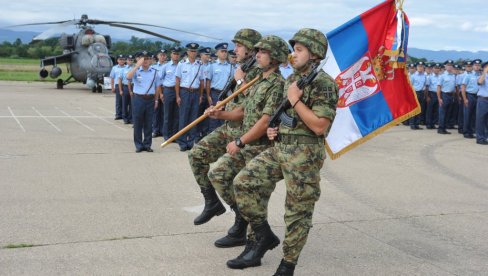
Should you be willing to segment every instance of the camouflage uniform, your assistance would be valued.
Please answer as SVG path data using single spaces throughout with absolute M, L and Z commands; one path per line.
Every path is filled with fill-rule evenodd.
M 226 154 L 219 158 L 215 163 L 211 165 L 208 176 L 213 186 L 225 202 L 230 205 L 235 205 L 234 189 L 232 184 L 234 178 L 245 165 L 250 160 L 271 145 L 271 144 L 265 135 L 259 139 L 250 143 L 234 155 Z M 265 114 L 272 115 L 279 105 L 282 98 L 282 92 L 284 81 L 278 70 L 265 78 L 261 78 L 247 91 L 247 95 L 244 101 L 244 115 L 242 129 L 242 133 L 248 132 L 260 118 Z
M 208 173 L 210 164 L 218 160 L 218 158 L 226 153 L 226 145 L 242 134 L 241 128 L 242 122 L 240 121 L 225 121 L 225 123 L 206 136 L 196 144 L 193 147 L 188 156 L 190 165 L 196 180 L 201 189 L 204 189 L 212 187 L 208 177 Z M 242 105 L 245 97 L 244 94 L 241 94 L 225 105 L 225 110 L 230 111 Z M 254 67 L 246 74 L 245 82 L 248 82 L 255 78 L 260 72 L 260 68 Z M 236 92 L 243 85 L 235 87 Z
M 320 172 L 325 158 L 324 135 L 318 136 L 305 125 L 294 109 L 290 108 L 286 114 L 297 118 L 297 126 L 292 129 L 282 124 L 279 128 L 279 141 L 275 142 L 274 147 L 269 148 L 250 161 L 244 169 L 235 177 L 234 182 L 235 191 L 238 208 L 244 218 L 252 225 L 259 225 L 267 220 L 267 208 L 268 202 L 277 182 L 284 178 L 287 192 L 285 206 L 285 216 L 286 230 L 283 245 L 284 261 L 295 264 L 306 242 L 309 230 L 312 226 L 312 218 L 315 202 L 320 198 Z M 327 118 L 332 122 L 335 116 L 338 89 L 334 80 L 322 70 L 310 85 L 306 86 L 303 90 L 301 101 L 314 112 L 317 117 Z M 300 78 L 300 74 L 295 71 L 286 81 L 284 91 L 288 91 L 289 86 Z

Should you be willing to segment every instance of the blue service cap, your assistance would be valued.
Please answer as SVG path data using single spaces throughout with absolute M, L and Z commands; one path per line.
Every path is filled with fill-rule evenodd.
M 201 54 L 205 54 L 210 55 L 211 53 L 211 49 L 210 47 L 206 47 L 199 50 L 200 55 Z
M 469 66 L 473 65 L 473 61 L 468 60 L 467 59 L 464 63 L 465 66 Z
M 450 59 L 446 61 L 445 60 L 444 65 L 454 65 L 454 61 Z
M 166 54 L 168 52 L 164 49 L 162 49 L 158 51 L 157 54 L 162 53 L 162 54 Z
M 416 66 L 416 64 L 414 63 L 412 63 L 407 66 L 410 68 L 415 68 Z
M 214 53 L 213 53 L 209 56 L 212 58 L 217 58 L 217 55 Z
M 228 53 L 228 55 L 232 57 L 236 57 L 236 55 L 234 51 L 235 50 L 229 50 Z
M 188 43 L 186 46 L 187 49 L 190 50 L 198 50 L 199 46 L 199 44 L 197 43 Z
M 481 64 L 482 62 L 482 60 L 480 59 L 475 59 L 474 61 L 473 59 L 473 64 Z
M 440 68 L 441 66 L 441 64 L 440 63 L 437 63 L 433 64 L 434 69 L 435 67 Z
M 181 47 L 177 46 L 173 47 L 171 49 L 172 54 L 173 53 L 178 53 L 178 55 L 181 51 L 182 50 Z
M 149 57 L 153 58 L 154 57 L 152 53 L 144 50 L 145 51 L 142 51 L 140 56 L 143 57 Z
M 129 54 L 128 56 L 127 54 L 127 59 L 132 59 L 135 57 L 133 55 Z
M 461 69 L 461 66 L 458 64 L 454 64 L 453 68 L 454 67 L 456 69 Z
M 220 43 L 215 46 L 215 50 L 227 50 L 228 48 L 228 43 L 227 43 L 223 42 L 225 43 Z
M 422 61 L 419 61 L 419 63 L 418 61 L 416 65 L 418 66 L 421 65 L 421 66 L 425 66 L 425 63 Z
M 125 59 L 125 56 L 123 54 L 119 54 L 118 56 L 117 54 L 117 59 Z

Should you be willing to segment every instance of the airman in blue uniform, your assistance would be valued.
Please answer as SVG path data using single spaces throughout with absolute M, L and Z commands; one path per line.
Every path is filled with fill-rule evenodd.
M 180 130 L 192 122 L 198 117 L 199 105 L 202 101 L 204 77 L 202 63 L 196 60 L 197 52 L 199 45 L 196 43 L 190 43 L 186 45 L 188 58 L 177 65 L 176 74 L 176 82 L 175 87 L 177 104 L 179 105 L 179 128 Z M 193 128 L 178 138 L 178 143 L 182 152 L 192 148 L 197 134 L 196 128 Z
M 229 50 L 228 53 L 228 59 L 230 63 L 234 68 L 234 70 L 237 69 L 238 65 L 237 60 L 237 56 L 235 52 L 233 51 L 235 50 Z
M 456 77 L 456 94 L 453 111 L 453 114 L 451 122 L 451 123 L 447 125 L 453 125 L 457 124 L 458 126 L 458 133 L 461 134 L 463 133 L 463 120 L 464 116 L 463 107 L 464 107 L 462 98 L 461 93 L 461 89 L 462 81 L 465 75 L 464 70 L 462 66 L 458 64 L 455 64 L 454 66 Z
M 170 61 L 165 64 L 162 69 L 161 75 L 162 83 L 162 90 L 164 110 L 163 136 L 165 140 L 174 135 L 178 130 L 178 116 L 179 112 L 178 106 L 176 102 L 176 94 L 175 90 L 176 78 L 176 68 L 178 64 L 180 56 L 181 48 L 177 46 L 172 48 L 171 49 L 171 57 Z
M 157 100 L 159 101 L 158 106 L 154 112 L 152 128 L 153 128 L 152 132 L 152 136 L 153 138 L 157 137 L 162 136 L 164 125 L 164 118 L 163 120 L 164 113 L 164 109 L 163 104 L 161 98 Z M 167 58 L 166 51 L 165 49 L 162 49 L 158 51 L 157 56 L 158 60 L 156 64 L 151 65 L 151 67 L 157 70 L 160 77 Z
M 125 124 L 130 124 L 132 121 L 132 111 L 131 104 L 132 88 L 130 83 L 127 77 L 127 73 L 134 67 L 133 62 L 133 55 L 127 55 L 126 61 L 127 63 L 125 68 L 121 70 L 117 79 L 118 83 L 118 91 L 122 98 L 122 118 Z
M 481 74 L 479 72 L 481 64 L 481 60 L 477 59 L 473 61 L 466 61 L 465 64 L 466 72 L 462 81 L 461 92 L 462 99 L 464 110 L 463 134 L 464 138 L 475 138 L 474 135 L 475 122 L 477 99 L 477 94 L 479 89 L 478 80 Z
M 132 69 L 127 73 L 127 77 L 133 84 L 133 113 L 134 135 L 134 141 L 137 153 L 143 151 L 152 152 L 151 146 L 152 142 L 152 120 L 155 108 L 157 108 L 159 101 L 158 101 L 161 90 L 160 85 L 160 77 L 157 70 L 151 67 L 150 66 L 153 59 L 153 55 L 147 51 L 143 51 L 140 58 Z
M 209 105 L 214 105 L 217 103 L 219 94 L 229 81 L 232 81 L 234 73 L 234 68 L 227 60 L 227 55 L 228 43 L 220 43 L 215 46 L 216 53 L 218 58 L 209 68 L 206 82 L 206 94 Z M 222 124 L 224 120 L 220 120 L 211 118 L 209 122 L 209 132 L 211 132 Z
M 445 71 L 439 78 L 437 86 L 437 95 L 439 106 L 439 123 L 438 134 L 452 134 L 445 129 L 454 127 L 452 126 L 448 126 L 449 119 L 450 119 L 449 115 L 451 115 L 454 107 L 454 103 L 456 94 L 456 76 L 454 73 L 454 69 L 453 67 L 454 63 L 451 59 L 445 62 L 446 73 Z
M 125 62 L 126 60 L 124 55 L 121 54 L 117 56 L 117 62 L 118 64 L 113 66 L 109 76 L 110 76 L 111 80 L 111 89 L 113 94 L 114 92 L 115 96 L 115 120 L 119 120 L 122 119 L 122 98 L 120 94 L 119 93 L 118 80 L 117 82 L 121 69 L 122 71 L 125 67 Z
M 479 89 L 477 95 L 478 96 L 477 100 L 476 115 L 476 136 L 477 144 L 484 145 L 488 145 L 487 137 L 488 129 L 488 81 L 487 77 L 488 71 L 488 62 L 484 62 L 482 66 L 483 70 L 480 77 L 479 76 L 478 81 Z
M 293 69 L 289 63 L 288 61 L 279 66 L 279 68 L 280 72 L 285 79 L 293 73 Z
M 418 130 L 423 129 L 419 127 L 421 115 L 425 112 L 425 105 L 426 89 L 427 77 L 424 71 L 425 69 L 425 63 L 419 60 L 416 67 L 416 72 L 410 76 L 411 82 L 413 87 L 416 92 L 417 98 L 421 107 L 421 113 L 413 117 L 409 120 L 410 127 L 414 130 Z
M 203 71 L 204 85 L 205 90 L 205 81 L 208 77 L 208 72 L 210 69 L 211 61 L 210 57 L 211 53 L 211 47 L 206 47 L 199 50 L 200 59 L 201 67 Z M 209 131 L 210 118 L 206 118 L 201 122 L 197 125 L 197 134 L 195 142 L 197 142 L 207 135 Z M 206 97 L 203 97 L 201 102 L 199 108 L 197 116 L 201 116 L 209 106 L 208 102 Z
M 427 96 L 426 125 L 427 129 L 435 129 L 435 125 L 438 120 L 438 114 L 439 106 L 438 108 L 437 88 L 438 80 L 440 76 L 440 72 L 441 64 L 437 63 L 432 65 L 434 71 L 428 76 L 427 80 L 427 84 L 426 84 L 428 92 Z

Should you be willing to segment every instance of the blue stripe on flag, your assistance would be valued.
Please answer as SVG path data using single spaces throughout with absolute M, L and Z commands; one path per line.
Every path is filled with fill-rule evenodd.
M 359 16 L 358 16 L 341 26 L 333 30 L 326 35 L 329 43 L 329 47 L 333 53 L 340 70 L 343 71 L 359 60 L 368 51 L 368 37 L 365 29 Z
M 355 121 L 363 137 L 375 130 L 392 121 L 393 117 L 391 113 L 387 103 L 381 91 L 372 96 L 365 99 L 354 104 L 349 107 Z

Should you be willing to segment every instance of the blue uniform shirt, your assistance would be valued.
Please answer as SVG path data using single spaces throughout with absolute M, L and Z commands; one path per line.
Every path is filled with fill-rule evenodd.
M 209 61 L 207 64 L 203 64 L 202 62 L 201 68 L 203 76 L 203 80 L 208 79 L 208 76 L 211 64 Z
M 466 92 L 469 93 L 473 94 L 477 94 L 478 90 L 479 90 L 479 86 L 477 82 L 479 77 L 480 77 L 480 74 L 481 73 L 472 71 L 473 72 L 466 72 L 466 73 L 462 81 L 462 84 L 466 85 Z
M 166 87 L 174 87 L 176 83 L 176 75 L 175 75 L 178 62 L 174 63 L 172 62 L 174 61 L 166 62 L 162 69 L 161 73 L 162 85 Z
M 233 76 L 234 72 L 234 68 L 233 67 L 229 62 L 225 61 L 223 63 L 219 60 L 215 61 L 217 62 L 212 63 L 208 71 L 208 75 L 207 79 L 211 80 L 211 88 L 219 90 L 222 90 L 225 86 L 231 76 Z
M 488 77 L 485 77 L 485 81 L 480 85 L 479 84 L 479 89 L 477 95 L 483 97 L 488 97 Z
M 412 86 L 414 87 L 415 91 L 423 91 L 425 87 L 426 83 L 426 74 L 424 73 L 415 72 L 411 77 Z
M 440 74 L 431 73 L 427 78 L 427 80 L 426 85 L 428 86 L 428 90 L 434 92 L 438 91 L 437 90 L 438 78 L 439 80 Z
M 179 63 L 178 64 L 176 70 L 176 75 L 180 80 L 180 87 L 192 88 L 196 89 L 200 87 L 200 80 L 204 79 L 203 69 L 201 64 L 199 61 L 195 61 L 192 65 L 188 59 Z M 190 86 L 191 83 L 191 87 Z
M 126 67 L 125 65 L 121 66 L 119 66 L 118 64 L 112 67 L 109 77 L 110 76 L 114 81 L 114 85 L 117 85 L 118 77 L 121 71 L 123 71 Z
M 123 68 L 123 69 L 119 71 L 119 74 L 116 81 L 118 82 L 118 79 L 122 79 L 122 84 L 124 85 L 128 85 L 129 80 L 127 78 L 127 73 L 135 66 L 133 65 L 129 66 L 131 67 L 127 66 Z
M 155 94 L 156 90 L 156 87 L 161 85 L 160 82 L 160 78 L 159 74 L 157 70 L 151 67 L 148 68 L 148 70 L 143 70 L 142 66 L 136 70 L 131 80 L 134 85 L 133 92 L 137 94 Z
M 451 93 L 455 92 L 456 80 L 456 76 L 455 74 L 451 74 L 446 71 L 446 72 L 441 75 L 440 76 L 438 82 L 438 86 L 442 87 L 441 88 L 441 92 L 447 93 Z
M 457 74 L 456 77 L 456 86 L 458 87 L 459 91 L 460 91 L 462 83 L 463 80 L 466 74 L 466 72 L 465 72 L 461 74 Z
M 291 64 L 288 64 L 285 66 L 280 65 L 279 68 L 280 72 L 284 79 L 288 79 L 286 78 L 293 73 L 293 68 L 289 65 Z

